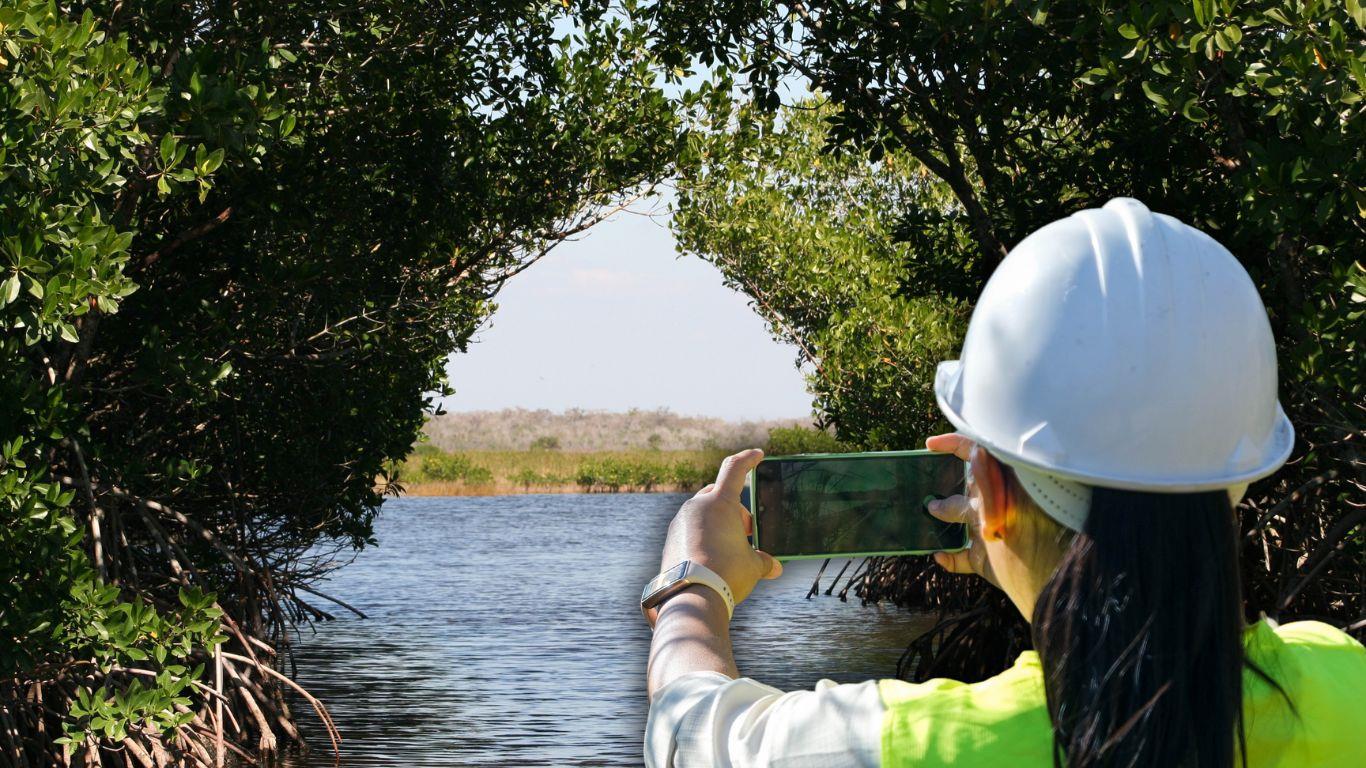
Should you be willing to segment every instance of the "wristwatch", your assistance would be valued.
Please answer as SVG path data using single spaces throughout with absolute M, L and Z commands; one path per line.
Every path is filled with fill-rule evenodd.
M 701 585 L 711 588 L 721 596 L 726 606 L 728 619 L 733 615 L 734 599 L 730 588 L 722 577 L 707 567 L 690 560 L 685 560 L 660 573 L 645 585 L 641 598 L 641 611 L 652 628 L 655 624 L 658 606 L 671 597 L 693 585 Z

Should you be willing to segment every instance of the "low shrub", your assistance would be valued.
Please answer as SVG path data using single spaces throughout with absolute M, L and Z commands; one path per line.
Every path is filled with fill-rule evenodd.
M 420 485 L 453 483 L 471 486 L 485 486 L 506 491 L 517 489 L 528 491 L 536 489 L 565 490 L 565 486 L 576 486 L 587 492 L 696 490 L 712 480 L 725 452 L 673 451 L 639 449 L 627 452 L 580 453 L 560 450 L 479 451 L 456 454 L 426 451 L 412 453 L 400 466 L 397 479 L 411 490 Z
M 562 447 L 559 438 L 553 435 L 543 435 L 534 439 L 530 444 L 530 450 L 537 451 L 545 451 L 558 450 Z
M 712 465 L 700 465 L 695 462 L 681 461 L 673 464 L 669 469 L 669 483 L 684 489 L 699 489 L 713 480 L 717 468 Z
M 518 470 L 507 477 L 507 482 L 527 489 L 533 486 L 557 486 L 569 484 L 574 480 L 563 475 L 550 472 L 539 472 L 529 467 L 525 467 Z
M 826 431 L 811 428 L 795 427 L 786 428 L 778 427 L 770 430 L 768 443 L 765 448 L 765 454 L 774 456 L 807 453 L 839 453 L 854 450 L 850 446 L 840 441 L 832 434 Z
M 601 489 L 616 491 L 624 487 L 632 487 L 648 491 L 660 485 L 670 482 L 672 474 L 670 466 L 651 461 L 622 459 L 607 457 L 587 461 L 579 467 L 576 477 L 577 484 L 588 490 Z
M 462 454 L 437 453 L 421 456 L 417 462 L 417 469 L 412 479 L 419 482 L 430 481 L 459 482 L 472 485 L 489 484 L 493 482 L 493 473 L 487 468 L 477 465 L 466 456 Z

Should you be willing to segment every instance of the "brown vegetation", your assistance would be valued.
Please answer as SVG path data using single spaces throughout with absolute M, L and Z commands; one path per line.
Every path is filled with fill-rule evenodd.
M 481 451 L 521 451 L 536 447 L 537 441 L 554 442 L 558 450 L 569 452 L 594 451 L 623 451 L 648 448 L 669 451 L 692 451 L 713 448 L 723 450 L 743 448 L 766 444 L 770 430 L 776 427 L 811 426 L 811 418 L 773 419 L 735 422 L 713 417 L 686 416 L 673 413 L 667 409 L 608 412 L 574 408 L 560 412 L 515 408 L 496 411 L 477 411 L 443 414 L 430 418 L 423 431 L 431 445 L 448 452 Z

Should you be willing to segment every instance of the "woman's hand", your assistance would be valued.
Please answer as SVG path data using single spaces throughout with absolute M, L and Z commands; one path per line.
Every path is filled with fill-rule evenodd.
M 739 502 L 746 475 L 762 459 L 762 451 L 751 449 L 725 458 L 715 481 L 683 505 L 670 524 L 663 550 L 661 571 L 687 559 L 700 563 L 725 579 L 737 604 L 748 596 L 760 578 L 773 578 L 781 573 L 781 565 L 769 555 L 752 549 L 745 537 L 753 529 L 750 514 Z M 730 642 L 726 609 L 719 594 L 704 587 L 687 589 L 670 598 L 659 609 L 647 672 L 647 689 L 651 698 L 675 679 L 692 672 L 713 671 L 733 678 L 738 677 Z
M 727 457 L 721 465 L 716 482 L 705 487 L 685 503 L 670 523 L 661 561 L 661 571 L 685 560 L 691 560 L 709 568 L 725 579 L 732 591 L 737 604 L 747 597 L 760 579 L 777 577 L 782 572 L 782 565 L 770 555 L 752 548 L 745 537 L 752 531 L 753 519 L 739 500 L 747 474 L 762 460 L 763 452 L 757 449 L 750 449 Z
M 995 584 L 981 536 L 980 517 L 974 508 L 973 489 L 969 487 L 966 495 L 961 494 L 930 502 L 926 507 L 931 515 L 945 522 L 967 524 L 971 543 L 968 549 L 952 552 L 946 551 L 936 552 L 933 556 L 936 563 L 949 572 L 961 574 L 976 574 Z M 965 436 L 955 433 L 949 433 L 930 437 L 925 443 L 929 450 L 952 454 L 966 462 L 973 463 L 975 451 L 979 450 L 975 443 Z

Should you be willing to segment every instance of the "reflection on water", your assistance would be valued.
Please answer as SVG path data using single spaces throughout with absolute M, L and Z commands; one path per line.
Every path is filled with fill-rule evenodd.
M 379 543 L 337 574 L 325 589 L 369 614 L 365 620 L 346 615 L 304 631 L 296 646 L 297 680 L 328 705 L 344 739 L 341 766 L 639 766 L 645 713 L 644 670 L 650 633 L 637 610 L 640 588 L 655 573 L 666 523 L 686 496 L 678 494 L 626 495 L 534 495 L 476 498 L 413 498 L 388 501 L 375 531 Z M 892 609 L 864 608 L 828 597 L 803 600 L 819 562 L 789 563 L 783 579 L 764 583 L 736 612 L 733 635 L 740 672 L 780 688 L 809 687 L 822 677 L 850 682 L 889 674 L 909 638 L 925 627 L 922 619 Z M 305 702 L 295 701 L 313 752 L 286 760 L 288 768 L 313 768 L 335 764 L 328 742 Z

